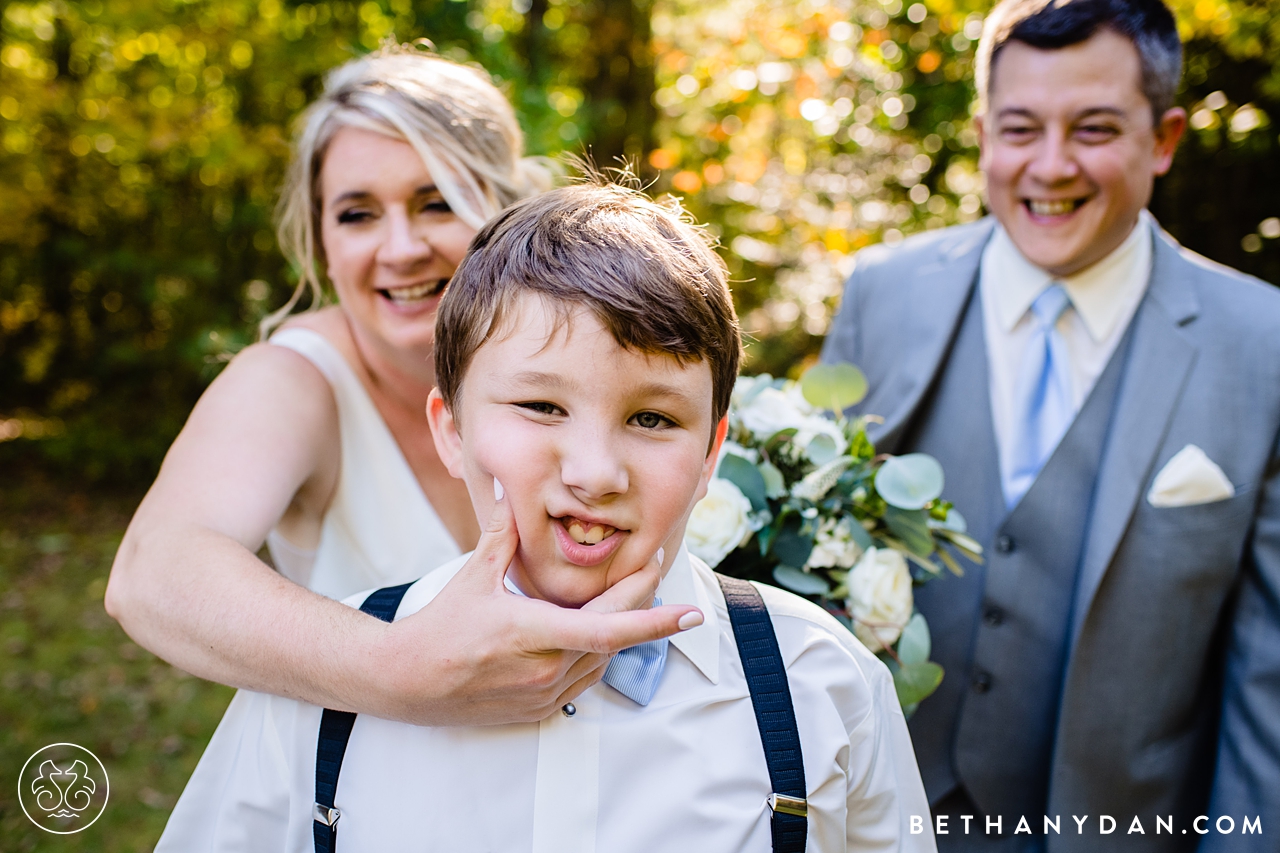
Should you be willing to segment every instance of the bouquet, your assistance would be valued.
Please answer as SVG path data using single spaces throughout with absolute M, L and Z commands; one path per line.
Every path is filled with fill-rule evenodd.
M 927 621 L 914 607 L 913 588 L 945 573 L 963 574 L 956 553 L 981 563 L 981 546 L 965 533 L 965 520 L 942 496 L 944 477 L 940 464 L 927 454 L 878 455 L 865 431 L 871 415 L 847 420 L 841 413 L 865 397 L 866 379 L 854 365 L 815 365 L 797 382 L 764 375 L 737 379 L 729 412 L 729 432 L 706 497 L 695 506 L 685 534 L 691 551 L 725 574 L 774 583 L 816 601 L 839 620 L 890 667 L 900 703 L 908 714 L 940 685 L 944 670 L 930 659 L 931 641 Z

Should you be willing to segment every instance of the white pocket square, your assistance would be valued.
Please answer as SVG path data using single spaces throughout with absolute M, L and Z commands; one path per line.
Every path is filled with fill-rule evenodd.
M 1170 459 L 1154 480 L 1147 497 L 1149 503 L 1154 507 L 1177 507 L 1203 504 L 1227 499 L 1235 496 L 1235 488 L 1220 467 L 1209 458 L 1202 449 L 1193 444 L 1188 444 Z

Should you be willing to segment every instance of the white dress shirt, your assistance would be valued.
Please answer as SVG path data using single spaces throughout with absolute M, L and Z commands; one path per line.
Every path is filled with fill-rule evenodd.
M 696 604 L 707 617 L 703 625 L 673 637 L 663 677 L 651 704 L 642 706 L 600 683 L 575 700 L 575 716 L 558 713 L 539 723 L 478 727 L 417 727 L 364 715 L 357 718 L 343 764 L 336 796 L 338 853 L 415 850 L 469 853 L 613 853 L 769 851 L 771 847 L 768 775 L 757 724 L 721 592 L 710 569 L 682 548 L 657 592 L 665 603 Z M 788 671 L 803 751 L 809 797 L 809 851 L 934 851 L 928 806 L 890 674 L 846 629 L 815 605 L 781 590 L 761 586 Z M 238 692 L 172 814 L 156 851 L 311 851 L 318 707 L 266 694 Z M 400 619 L 423 608 L 465 563 L 464 555 L 411 586 L 399 610 Z M 922 831 L 911 834 L 912 815 Z
M 1001 469 L 1006 481 L 1014 467 L 1014 435 L 1019 426 L 1015 391 L 1019 370 L 1034 332 L 1030 306 L 1055 280 L 1061 283 L 1072 302 L 1056 323 L 1070 357 L 1072 412 L 1078 413 L 1125 333 L 1145 293 L 1150 278 L 1154 238 L 1152 216 L 1143 209 L 1135 226 L 1123 243 L 1097 263 L 1069 277 L 1057 278 L 1026 260 L 1003 228 L 998 224 L 982 256 L 979 282 L 988 359 L 990 400 Z

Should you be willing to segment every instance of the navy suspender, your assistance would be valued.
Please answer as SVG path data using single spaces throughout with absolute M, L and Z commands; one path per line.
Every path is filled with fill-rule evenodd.
M 774 792 L 768 801 L 772 811 L 773 853 L 804 853 L 807 839 L 807 794 L 800 742 L 786 672 L 773 628 L 762 598 L 751 583 L 717 574 L 725 599 L 761 735 L 767 767 Z M 325 709 L 322 716 L 317 747 L 315 804 L 313 830 L 316 853 L 335 853 L 336 825 L 341 812 L 334 806 L 339 773 L 356 714 Z M 390 623 L 409 583 L 372 592 L 359 609 Z
M 807 792 L 799 734 L 784 664 L 770 618 L 760 594 L 750 582 L 717 574 L 717 578 L 722 589 L 757 720 L 773 791 L 769 801 L 772 811 L 772 837 L 774 853 L 804 853 L 807 837 Z
M 356 717 L 355 713 L 323 709 L 317 745 L 315 797 L 313 817 L 313 839 L 316 853 L 334 853 L 336 842 L 336 826 L 341 813 L 335 806 L 336 789 L 343 760 Z M 359 609 L 385 622 L 391 622 L 405 593 L 413 583 L 406 583 L 402 585 L 380 589 L 370 594 Z

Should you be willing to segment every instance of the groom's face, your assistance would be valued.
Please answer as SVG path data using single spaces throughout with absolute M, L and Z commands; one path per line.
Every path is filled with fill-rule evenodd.
M 987 112 L 978 118 L 982 168 L 987 177 L 988 206 L 1027 260 L 1057 276 L 1071 275 L 1102 259 L 1125 240 L 1151 196 L 1154 178 L 1168 170 L 1185 122 L 1185 112 L 1175 107 L 1153 122 L 1152 109 L 1141 88 L 1141 66 L 1137 49 L 1129 39 L 1104 28 L 1084 42 L 1058 49 L 1042 50 L 1017 41 L 1007 42 L 998 54 L 992 71 Z

